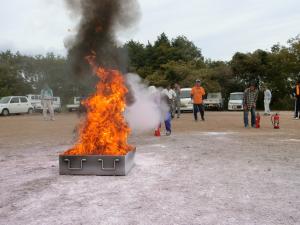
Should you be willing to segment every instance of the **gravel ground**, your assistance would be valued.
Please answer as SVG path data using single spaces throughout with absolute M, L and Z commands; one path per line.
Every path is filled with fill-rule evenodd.
M 31 224 L 44 225 L 69 224 L 108 225 L 112 224 L 125 225 L 146 224 L 179 225 L 208 224 L 214 225 L 221 224 L 256 224 L 260 225 L 279 224 L 300 224 L 300 121 L 291 120 L 291 112 L 281 112 L 281 130 L 273 130 L 268 117 L 262 117 L 262 129 L 243 128 L 241 121 L 242 117 L 240 112 L 207 112 L 206 122 L 194 122 L 191 114 L 183 114 L 182 118 L 173 120 L 173 132 L 171 136 L 154 137 L 150 134 L 133 134 L 129 142 L 137 146 L 136 165 L 127 177 L 74 176 L 58 176 L 58 154 L 72 146 L 72 132 L 78 121 L 76 114 L 61 114 L 56 117 L 56 121 L 43 121 L 40 115 L 0 117 L 0 125 L 0 204 L 0 224 L 8 225 Z

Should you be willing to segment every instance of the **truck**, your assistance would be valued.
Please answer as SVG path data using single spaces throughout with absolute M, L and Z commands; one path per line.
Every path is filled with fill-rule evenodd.
M 207 98 L 203 100 L 203 102 L 205 109 L 210 109 L 223 110 L 224 106 L 224 98 L 223 100 L 221 92 L 217 92 L 213 93 L 209 93 L 207 94 Z
M 80 106 L 81 97 L 74 97 L 73 100 L 73 104 L 69 104 L 66 106 L 69 112 L 76 111 L 78 111 Z

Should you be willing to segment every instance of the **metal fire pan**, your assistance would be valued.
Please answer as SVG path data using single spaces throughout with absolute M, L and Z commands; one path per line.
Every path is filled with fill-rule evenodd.
M 118 156 L 96 155 L 59 155 L 59 175 L 89 175 L 110 176 L 123 176 L 127 175 L 134 165 L 134 158 L 136 149 L 135 149 L 122 156 Z

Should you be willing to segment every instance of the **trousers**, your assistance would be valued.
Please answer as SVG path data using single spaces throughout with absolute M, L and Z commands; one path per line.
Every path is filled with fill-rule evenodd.
M 194 119 L 197 120 L 198 118 L 197 114 L 199 110 L 201 117 L 201 119 L 204 120 L 204 111 L 203 104 L 193 104 Z
M 252 107 L 250 110 L 251 114 L 251 126 L 254 127 L 255 127 L 255 123 L 256 117 L 255 108 Z M 248 109 L 244 109 L 244 123 L 245 127 L 249 127 L 248 126 L 249 121 L 248 123 L 248 118 L 249 110 Z
M 265 111 L 263 111 L 267 114 L 270 114 L 270 100 L 269 99 L 265 99 L 264 102 L 264 107 Z
M 46 120 L 47 116 L 47 112 L 49 109 L 50 117 L 52 120 L 54 117 L 54 111 L 52 103 L 52 100 L 42 100 L 43 111 L 43 115 Z

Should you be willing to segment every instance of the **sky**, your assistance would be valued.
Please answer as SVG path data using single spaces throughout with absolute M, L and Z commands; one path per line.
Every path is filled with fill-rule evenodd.
M 118 40 L 122 43 L 132 39 L 145 44 L 155 41 L 158 35 L 165 32 L 170 39 L 174 38 L 179 35 L 183 35 L 196 44 L 201 50 L 204 57 L 214 60 L 230 60 L 235 52 L 251 52 L 257 49 L 269 50 L 272 45 L 279 43 L 285 45 L 288 39 L 295 37 L 300 33 L 300 0 L 175 0 L 139 0 L 140 8 L 140 18 L 130 29 L 117 33 Z M 0 0 L 0 51 L 10 50 L 14 52 L 18 51 L 24 54 L 35 55 L 50 52 L 61 55 L 66 55 L 67 51 L 64 44 L 67 38 L 74 33 L 79 19 L 72 16 L 66 7 L 63 0 Z

